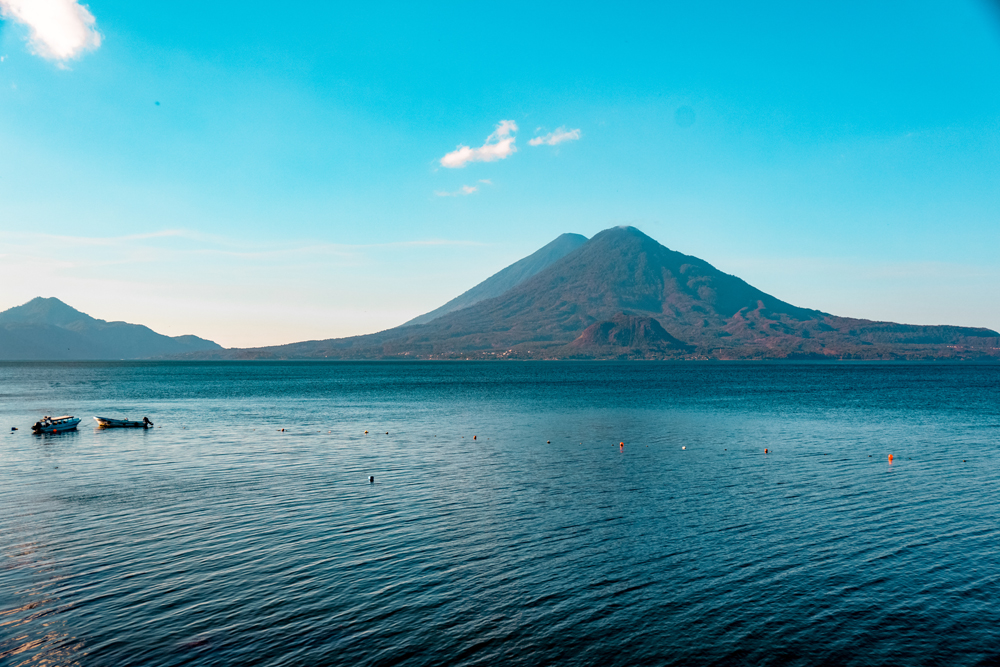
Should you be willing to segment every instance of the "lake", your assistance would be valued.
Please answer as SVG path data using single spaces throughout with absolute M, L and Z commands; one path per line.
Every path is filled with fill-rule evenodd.
M 862 363 L 448 362 L 297 363 L 0 363 L 0 665 L 599 665 L 812 665 L 985 664 L 1000 661 L 1000 365 Z M 29 426 L 43 415 L 83 417 L 78 432 L 33 436 Z M 96 429 L 93 415 L 153 420 L 153 429 Z

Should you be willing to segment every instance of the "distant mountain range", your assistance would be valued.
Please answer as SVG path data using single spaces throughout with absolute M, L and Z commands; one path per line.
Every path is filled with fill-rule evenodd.
M 603 231 L 588 241 L 578 235 L 563 235 L 534 254 L 514 264 L 445 305 L 399 327 L 368 335 L 259 348 L 219 350 L 186 354 L 187 358 L 238 359 L 618 359 L 1000 359 L 1000 334 L 989 329 L 948 326 L 917 326 L 840 317 L 789 304 L 713 267 L 709 262 L 668 249 L 633 227 L 619 227 Z
M 58 299 L 38 297 L 23 305 L 0 312 L 0 360 L 97 360 L 142 359 L 221 349 L 217 343 L 191 335 L 170 337 L 156 333 L 146 326 L 95 319 L 69 306 Z

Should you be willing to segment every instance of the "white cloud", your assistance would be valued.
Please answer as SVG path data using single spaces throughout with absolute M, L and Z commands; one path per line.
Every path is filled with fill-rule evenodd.
M 461 168 L 470 162 L 490 162 L 503 159 L 517 151 L 514 134 L 518 129 L 514 120 L 501 120 L 496 129 L 486 140 L 483 146 L 474 149 L 464 145 L 459 145 L 456 150 L 445 155 L 440 161 L 441 166 L 448 168 Z
M 437 191 L 436 190 L 435 195 L 441 197 L 446 197 L 465 196 L 470 195 L 478 191 L 478 186 L 473 186 L 463 185 L 460 189 L 453 192 Z
M 96 20 L 87 7 L 73 0 L 0 0 L 0 17 L 13 20 L 26 25 L 30 28 L 29 42 L 34 53 L 49 60 L 64 61 L 80 56 L 84 51 L 98 48 L 101 43 L 101 35 L 95 29 Z
M 581 136 L 581 129 L 566 130 L 565 125 L 545 135 L 533 138 L 529 141 L 529 145 L 534 146 L 543 145 L 555 145 L 567 141 L 579 140 Z

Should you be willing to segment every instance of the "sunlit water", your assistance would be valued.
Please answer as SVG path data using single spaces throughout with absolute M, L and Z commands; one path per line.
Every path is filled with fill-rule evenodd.
M 804 664 L 980 664 L 1000 661 L 1000 366 L 908 364 L 512 363 L 150 363 L 0 364 L 0 664 L 7 665 L 467 665 Z M 28 426 L 44 414 L 84 417 L 78 433 L 32 436 Z M 92 415 L 153 419 L 152 430 L 95 430 Z

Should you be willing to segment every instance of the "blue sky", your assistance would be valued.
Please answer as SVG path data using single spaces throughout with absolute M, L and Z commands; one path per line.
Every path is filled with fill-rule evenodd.
M 593 233 L 617 224 L 633 224 L 669 247 L 696 255 L 787 301 L 842 315 L 918 323 L 1000 327 L 1000 13 L 985 1 L 937 3 L 710 3 L 521 5 L 309 3 L 286 6 L 249 2 L 92 2 L 83 10 L 70 0 L 0 0 L 0 310 L 40 295 L 57 297 L 97 317 L 141 322 L 167 334 L 195 333 L 229 345 L 259 345 L 373 332 L 434 308 L 563 232 Z M 461 146 L 484 162 L 445 159 Z M 57 26 L 44 23 L 60 12 L 71 18 Z

